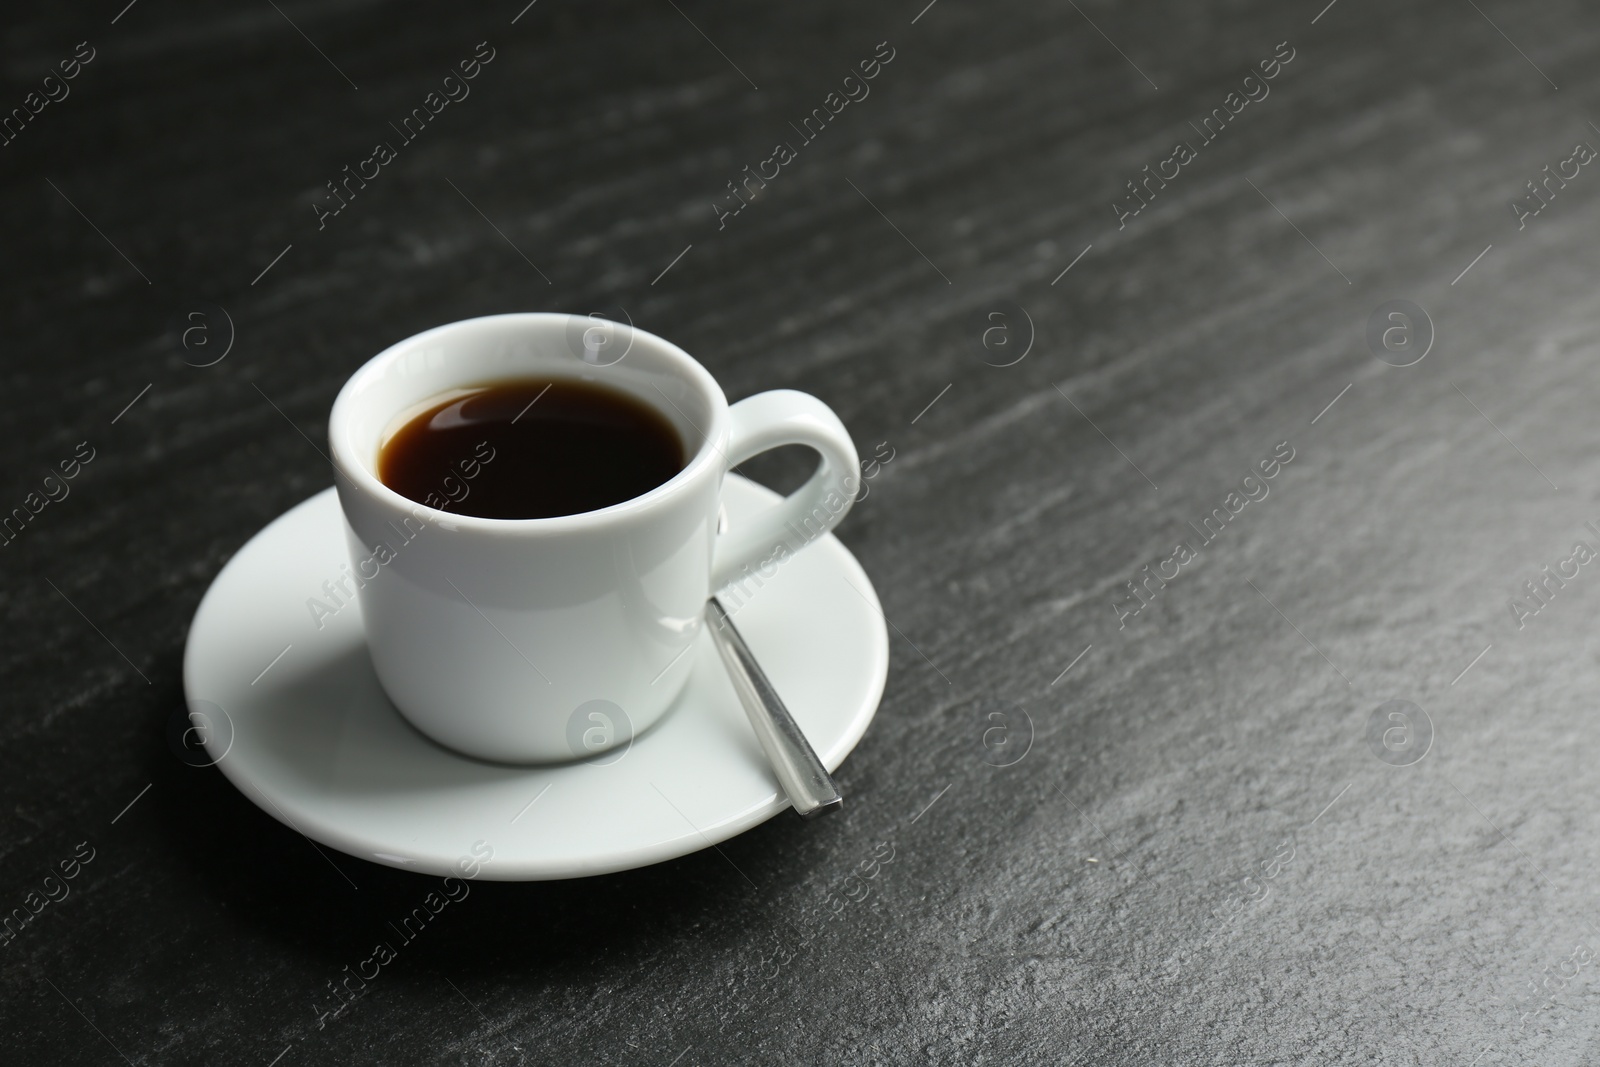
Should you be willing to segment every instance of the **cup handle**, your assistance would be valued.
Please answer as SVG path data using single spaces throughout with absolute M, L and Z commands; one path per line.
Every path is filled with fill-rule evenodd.
M 817 398 L 794 390 L 774 390 L 751 396 L 729 407 L 732 428 L 725 455 L 730 469 L 760 453 L 785 444 L 807 445 L 820 453 L 820 463 L 806 484 L 764 512 L 733 525 L 716 540 L 711 573 L 712 592 L 719 590 L 750 566 L 764 563 L 781 552 L 780 544 L 793 553 L 832 529 L 849 510 L 860 487 L 859 458 L 851 438 L 836 414 Z

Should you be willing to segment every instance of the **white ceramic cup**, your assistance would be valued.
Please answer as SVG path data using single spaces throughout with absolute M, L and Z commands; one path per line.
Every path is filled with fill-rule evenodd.
M 860 489 L 857 450 L 836 415 L 818 399 L 789 389 L 760 393 L 731 406 L 710 373 L 676 345 L 632 327 L 564 314 L 509 314 L 467 320 L 429 330 L 384 350 L 356 372 L 339 393 L 330 416 L 330 442 L 370 655 L 381 685 L 402 714 L 424 734 L 462 753 L 502 762 L 550 762 L 585 757 L 628 742 L 666 712 L 689 679 L 708 595 L 755 569 L 765 574 L 838 523 Z M 376 475 L 379 452 L 388 437 L 437 398 L 458 389 L 523 377 L 589 381 L 626 391 L 664 415 L 680 435 L 688 462 L 677 475 L 641 496 L 594 512 L 513 521 L 461 515 L 408 499 L 383 484 Z M 816 471 L 802 487 L 751 522 L 718 534 L 721 486 L 727 470 L 757 454 L 786 443 L 808 445 L 822 456 Z M 466 474 L 479 457 L 463 456 L 461 485 L 471 486 Z

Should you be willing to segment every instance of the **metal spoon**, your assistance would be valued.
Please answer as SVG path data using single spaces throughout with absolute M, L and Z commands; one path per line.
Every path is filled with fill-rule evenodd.
M 710 632 L 757 737 L 779 781 L 797 813 L 808 819 L 842 807 L 842 797 L 836 784 L 805 737 L 719 601 L 714 596 L 708 601 L 707 614 Z

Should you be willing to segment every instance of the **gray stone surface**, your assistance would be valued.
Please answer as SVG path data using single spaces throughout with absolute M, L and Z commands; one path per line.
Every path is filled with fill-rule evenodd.
M 0 1060 L 24 1064 L 600 1063 L 1581 1064 L 1597 1060 L 1596 864 L 1596 567 L 1586 566 L 1520 627 L 1508 602 L 1600 525 L 1596 432 L 1600 170 L 1587 165 L 1522 229 L 1508 204 L 1581 141 L 1600 146 L 1595 11 L 1575 0 L 1129 4 L 671 5 L 301 3 L 213 5 L 115 1 L 8 13 L 2 106 L 13 108 L 85 39 L 96 58 L 0 152 L 4 337 L 1 508 L 17 506 L 84 440 L 96 458 L 0 552 L 0 908 L 15 908 L 85 841 L 94 858 L 0 953 Z M 326 989 L 432 887 L 426 879 L 340 857 L 354 890 L 304 840 L 168 749 L 187 623 L 208 582 L 254 530 L 331 481 L 317 448 L 337 386 L 378 348 L 433 324 L 495 311 L 615 309 L 694 352 L 737 397 L 772 386 L 806 389 L 835 406 L 865 451 L 886 441 L 895 455 L 843 529 L 899 631 L 882 711 L 842 773 L 846 811 L 811 825 L 785 816 L 711 851 L 624 875 L 558 884 L 478 885 L 335 1018 Z M 322 230 L 311 205 L 482 41 L 495 59 Z M 713 205 L 883 40 L 895 53 L 870 86 L 721 230 Z M 1285 40 L 1295 58 L 1121 230 L 1111 204 Z M 1283 441 L 1295 458 L 1123 629 L 1115 606 L 1145 565 L 1161 561 Z M 1438 336 L 1422 362 L 1397 369 L 1368 350 L 1368 316 L 1395 298 L 1424 307 Z M 227 309 L 237 336 L 226 360 L 177 344 L 170 324 L 207 303 Z M 779 455 L 753 473 L 790 485 L 804 459 Z M 864 890 L 845 878 L 893 847 Z

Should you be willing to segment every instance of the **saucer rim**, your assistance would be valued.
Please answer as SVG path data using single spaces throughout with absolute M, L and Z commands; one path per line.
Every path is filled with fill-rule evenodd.
M 688 821 L 687 832 L 624 851 L 598 851 L 588 856 L 563 861 L 498 855 L 481 863 L 473 880 L 518 882 L 560 880 L 623 872 L 675 859 L 715 846 L 765 822 L 792 806 L 779 788 L 770 797 L 702 826 Z M 311 841 L 371 863 L 430 876 L 465 877 L 457 862 L 421 855 L 403 856 L 380 850 L 369 835 L 358 835 L 342 824 L 311 809 L 298 810 L 299 821 L 290 817 L 238 762 L 226 759 L 226 752 L 212 764 L 257 808 Z M 861 710 L 819 756 L 830 772 L 836 771 L 862 739 L 878 712 L 887 681 L 889 656 L 886 620 L 875 587 L 857 558 L 831 532 L 818 539 L 813 550 L 828 542 L 840 565 L 879 621 L 872 629 L 872 647 L 863 653 L 863 672 L 870 671 L 871 682 L 862 689 Z M 281 512 L 240 546 L 217 573 L 196 608 L 186 637 L 182 675 L 186 703 L 193 698 L 201 668 L 197 661 L 196 645 L 202 619 L 221 597 L 230 571 L 242 563 L 246 550 L 301 510 L 329 506 L 338 509 L 336 486 L 329 486 Z M 555 777 L 583 766 L 583 761 L 536 764 L 488 764 L 496 767 Z M 420 742 L 448 760 L 480 764 L 489 763 L 450 749 L 426 737 L 394 710 Z M 776 503 L 782 496 L 732 471 L 725 475 Z M 643 737 L 669 729 L 678 707 L 673 707 Z M 693 687 L 693 674 L 677 700 L 685 699 Z M 205 742 L 209 754 L 218 742 L 213 734 Z M 696 641 L 710 641 L 704 631 Z

